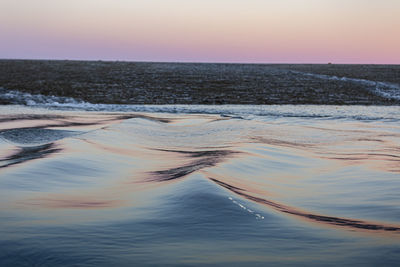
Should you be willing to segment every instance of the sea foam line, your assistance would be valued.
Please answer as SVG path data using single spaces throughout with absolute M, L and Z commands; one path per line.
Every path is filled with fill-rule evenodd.
M 348 82 L 359 84 L 366 86 L 366 89 L 375 94 L 384 97 L 388 99 L 400 100 L 400 85 L 391 83 L 375 81 L 354 78 L 342 77 L 321 74 L 309 73 L 298 71 L 292 71 L 291 69 L 290 73 L 300 74 L 305 76 L 317 78 L 325 80 L 339 81 Z
M 214 114 L 235 119 L 262 120 L 272 118 L 280 118 L 284 117 L 334 119 L 371 120 L 381 120 L 396 121 L 400 120 L 400 109 L 396 106 L 342 106 L 320 105 L 190 105 L 186 104 L 174 105 L 153 105 L 131 104 L 95 104 L 76 99 L 69 97 L 47 96 L 46 95 L 26 93 L 14 90 L 9 90 L 0 87 L 0 103 L 5 100 L 6 103 L 17 105 L 24 105 L 28 107 L 36 107 L 50 109 L 107 112 L 137 112 L 160 113 L 187 114 Z M 341 79 L 335 76 L 330 79 Z M 313 74 L 304 74 L 307 75 L 315 75 Z

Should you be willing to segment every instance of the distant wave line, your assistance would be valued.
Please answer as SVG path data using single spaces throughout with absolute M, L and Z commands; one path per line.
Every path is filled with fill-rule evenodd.
M 339 81 L 350 82 L 367 86 L 366 88 L 371 92 L 376 94 L 376 95 L 384 97 L 388 99 L 400 100 L 400 86 L 397 84 L 384 82 L 374 81 L 363 79 L 352 78 L 346 77 L 341 77 L 322 74 L 309 73 L 305 72 L 291 70 L 290 73 L 300 74 L 305 76 L 317 78 L 325 80 Z

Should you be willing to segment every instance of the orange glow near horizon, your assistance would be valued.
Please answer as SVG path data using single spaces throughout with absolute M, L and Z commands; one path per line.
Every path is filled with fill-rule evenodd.
M 345 0 L 328 0 L 324 1 L 310 0 L 221 0 L 217 1 L 205 0 L 151 0 L 143 1 L 113 0 L 62 0 L 58 1 L 44 0 L 5 0 L 0 3 L 0 58 L 95 59 L 116 60 L 172 61 L 227 62 L 263 62 L 324 63 L 328 62 L 341 63 L 375 63 L 400 64 L 400 58 L 400 1 L 394 0 L 379 1 Z

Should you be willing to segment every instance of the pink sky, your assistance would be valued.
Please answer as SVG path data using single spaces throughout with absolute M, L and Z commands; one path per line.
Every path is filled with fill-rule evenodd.
M 149 61 L 239 62 L 272 63 L 365 63 L 400 64 L 400 0 L 394 0 L 231 0 L 36 0 L 0 0 L 0 58 L 61 59 L 71 59 Z

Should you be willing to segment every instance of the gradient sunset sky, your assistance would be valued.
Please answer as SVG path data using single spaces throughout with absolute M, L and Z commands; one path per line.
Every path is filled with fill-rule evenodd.
M 400 0 L 0 0 L 0 58 L 118 60 L 145 61 L 221 62 L 288 63 L 365 63 L 400 64 Z

